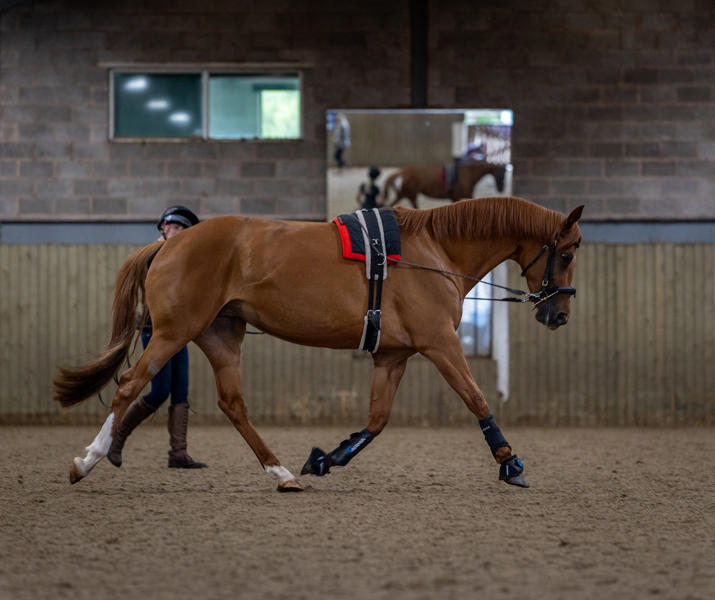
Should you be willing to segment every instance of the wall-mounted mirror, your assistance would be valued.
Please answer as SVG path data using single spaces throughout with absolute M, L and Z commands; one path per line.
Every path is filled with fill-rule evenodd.
M 429 208 L 447 204 L 465 198 L 512 195 L 511 145 L 512 111 L 504 109 L 390 110 L 348 110 L 334 109 L 327 111 L 327 219 L 365 207 L 399 205 Z M 465 355 L 492 357 L 498 344 L 493 334 L 493 309 L 490 300 L 466 300 L 459 332 Z M 467 297 L 490 298 L 492 287 L 479 283 Z M 497 270 L 484 279 L 505 285 L 506 272 Z
M 511 131 L 513 120 L 513 111 L 502 109 L 370 110 L 331 109 L 327 113 L 327 218 L 331 219 L 338 214 L 349 212 L 374 202 L 379 206 L 397 203 L 404 206 L 433 207 L 463 198 L 511 194 Z

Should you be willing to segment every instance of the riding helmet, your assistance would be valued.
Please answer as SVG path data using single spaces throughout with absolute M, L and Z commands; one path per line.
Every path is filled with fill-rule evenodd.
M 369 168 L 368 174 L 371 179 L 375 179 L 379 176 L 381 172 L 379 168 L 375 166 L 373 166 Z
M 168 208 L 163 212 L 157 224 L 157 229 L 161 230 L 161 227 L 164 222 L 171 223 L 176 223 L 185 228 L 191 227 L 199 222 L 199 218 L 189 209 L 180 205 L 176 205 Z

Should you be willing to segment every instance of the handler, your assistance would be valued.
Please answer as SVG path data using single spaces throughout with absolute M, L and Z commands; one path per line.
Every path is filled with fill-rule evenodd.
M 137 426 L 149 416 L 171 395 L 169 410 L 168 428 L 170 436 L 170 445 L 168 467 L 192 469 L 208 467 L 205 463 L 194 461 L 187 451 L 187 430 L 189 413 L 188 394 L 189 360 L 188 351 L 185 346 L 168 361 L 152 380 L 150 393 L 142 398 L 137 398 L 127 409 L 113 439 L 107 457 L 109 461 L 117 467 L 121 466 L 122 460 L 121 454 L 126 439 Z M 161 216 L 157 226 L 165 240 L 200 222 L 198 218 L 189 208 L 179 205 L 167 208 Z M 141 334 L 142 345 L 146 349 L 152 334 L 152 320 L 148 317 Z
M 378 167 L 372 166 L 368 171 L 369 182 L 361 183 L 356 197 L 356 201 L 360 208 L 369 210 L 378 207 L 377 199 L 380 193 L 380 189 L 375 182 L 380 175 L 381 171 Z

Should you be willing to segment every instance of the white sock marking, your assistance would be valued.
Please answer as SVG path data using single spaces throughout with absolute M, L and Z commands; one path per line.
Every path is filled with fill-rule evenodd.
M 101 429 L 90 445 L 85 448 L 87 455 L 83 458 L 75 457 L 73 461 L 79 472 L 84 478 L 106 455 L 111 445 L 112 439 L 111 433 L 114 420 L 114 413 L 112 412 L 107 418 Z
M 265 471 L 269 474 L 278 477 L 281 482 L 285 482 L 294 479 L 294 477 L 285 467 L 281 466 L 266 466 Z

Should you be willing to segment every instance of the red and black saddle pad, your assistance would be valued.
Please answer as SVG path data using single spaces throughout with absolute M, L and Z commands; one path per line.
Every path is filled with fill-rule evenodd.
M 384 266 L 382 278 L 387 278 L 387 263 L 401 260 L 401 246 L 399 226 L 391 208 L 382 209 L 365 209 L 348 214 L 342 214 L 332 220 L 336 225 L 341 243 L 342 255 L 345 259 L 356 260 L 366 263 L 366 277 L 369 279 L 376 265 L 370 264 L 374 255 L 379 265 Z

